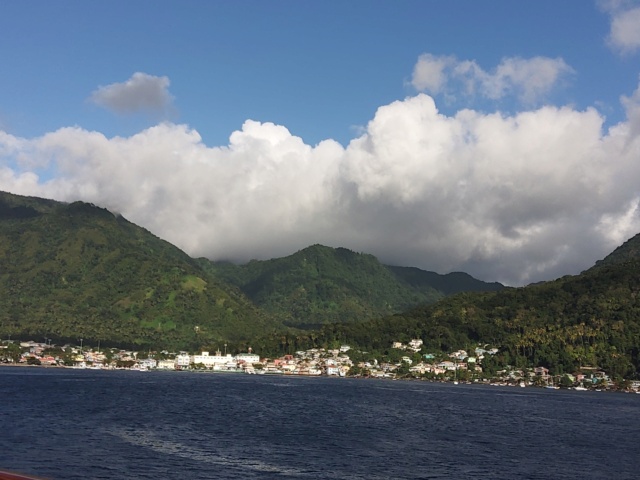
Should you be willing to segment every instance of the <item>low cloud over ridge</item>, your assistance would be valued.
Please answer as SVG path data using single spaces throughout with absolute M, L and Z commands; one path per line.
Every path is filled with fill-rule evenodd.
M 638 179 L 640 175 L 639 90 L 623 100 L 629 119 L 604 132 L 604 117 L 595 109 L 544 107 L 509 116 L 464 109 L 451 116 L 441 114 L 431 96 L 420 94 L 380 107 L 362 134 L 345 148 L 330 139 L 312 147 L 282 126 L 249 120 L 231 135 L 228 146 L 211 148 L 204 145 L 198 132 L 184 125 L 160 124 L 127 138 L 110 138 L 78 128 L 65 128 L 29 141 L 0 132 L 0 190 L 70 201 L 79 199 L 106 206 L 196 256 L 242 261 L 286 255 L 315 242 L 372 253 L 386 263 L 416 266 L 444 273 L 459 269 L 483 279 L 518 285 L 580 271 L 640 230 Z M 39 168 L 55 169 L 53 178 L 41 180 L 37 174 Z

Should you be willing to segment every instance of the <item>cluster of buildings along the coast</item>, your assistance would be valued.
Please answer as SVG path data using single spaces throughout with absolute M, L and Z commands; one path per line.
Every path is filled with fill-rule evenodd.
M 12 362 L 25 365 L 62 366 L 73 368 L 150 370 L 181 370 L 246 373 L 253 374 L 281 374 L 345 376 L 353 364 L 345 352 L 349 350 L 348 345 L 334 350 L 314 349 L 273 359 L 261 357 L 251 351 L 235 354 L 203 351 L 195 354 L 185 352 L 171 353 L 166 351 L 158 353 L 132 351 L 113 349 L 94 350 L 90 348 L 84 349 L 68 345 L 58 348 L 52 345 L 30 341 L 12 345 L 20 350 L 18 354 L 11 358 L 7 353 L 8 345 L 0 345 L 0 362 Z
M 487 375 L 483 370 L 484 359 L 498 353 L 498 349 L 478 346 L 471 353 L 461 350 L 445 354 L 424 353 L 422 339 L 412 339 L 409 343 L 393 342 L 391 350 L 397 352 L 393 357 L 394 361 L 373 359 L 355 361 L 351 358 L 362 358 L 364 352 L 353 352 L 347 344 L 335 349 L 315 348 L 276 358 L 262 358 L 251 351 L 235 354 L 203 351 L 195 354 L 184 352 L 139 352 L 115 349 L 96 349 L 71 346 L 57 347 L 48 343 L 28 342 L 1 342 L 0 347 L 0 363 L 10 363 L 27 365 L 60 366 L 87 369 L 173 370 L 212 372 L 232 372 L 252 374 L 272 374 L 318 376 L 355 376 L 373 378 L 418 378 L 443 381 L 490 382 L 502 385 L 545 386 L 550 388 L 571 387 L 578 389 L 608 389 L 617 388 L 607 373 L 595 367 L 584 366 L 577 373 L 552 376 L 547 368 L 540 366 L 528 369 L 507 368 Z M 628 382 L 623 389 L 640 392 L 640 382 Z

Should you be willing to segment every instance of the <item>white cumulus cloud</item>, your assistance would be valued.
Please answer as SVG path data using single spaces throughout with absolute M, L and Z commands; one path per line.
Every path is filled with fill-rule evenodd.
M 452 56 L 435 56 L 431 54 L 422 54 L 414 67 L 411 83 L 416 90 L 434 95 L 444 93 L 454 94 L 460 92 L 466 96 L 479 95 L 494 100 L 498 100 L 507 96 L 515 96 L 525 103 L 533 104 L 541 100 L 566 77 L 575 71 L 561 58 L 534 57 L 527 59 L 516 57 L 504 58 L 493 71 L 486 71 L 474 60 L 459 60 Z
M 375 254 L 385 263 L 415 266 L 444 273 L 458 269 L 481 278 L 517 285 L 577 272 L 591 265 L 640 230 L 640 191 L 636 182 L 640 175 L 639 89 L 622 99 L 629 118 L 605 131 L 603 115 L 594 109 L 580 110 L 547 106 L 510 115 L 463 109 L 452 115 L 441 114 L 433 98 L 423 93 L 380 107 L 361 134 L 345 148 L 331 139 L 312 147 L 280 125 L 249 120 L 230 136 L 228 145 L 211 148 L 204 144 L 199 134 L 188 126 L 163 123 L 126 138 L 111 138 L 79 128 L 64 128 L 30 140 L 0 132 L 0 189 L 16 193 L 72 201 L 80 199 L 110 208 L 195 256 L 241 261 L 287 255 L 316 242 Z M 54 172 L 50 178 L 39 175 L 41 171 Z
M 89 98 L 90 101 L 102 107 L 120 114 L 127 114 L 141 112 L 161 112 L 170 107 L 173 99 L 168 90 L 170 83 L 169 78 L 165 76 L 159 77 L 136 71 L 127 81 L 120 83 L 114 83 L 106 86 L 102 86 L 93 92 Z
M 445 86 L 447 80 L 448 74 L 445 70 L 450 69 L 452 65 L 456 64 L 455 57 L 449 56 L 436 56 L 427 53 L 420 56 L 414 68 L 411 82 L 414 88 L 419 91 L 427 91 L 433 94 L 440 93 Z
M 601 7 L 611 15 L 611 22 L 609 35 L 607 39 L 610 46 L 621 53 L 626 54 L 630 54 L 636 52 L 640 47 L 640 7 L 639 2 L 633 1 L 609 0 L 611 1 L 601 2 Z

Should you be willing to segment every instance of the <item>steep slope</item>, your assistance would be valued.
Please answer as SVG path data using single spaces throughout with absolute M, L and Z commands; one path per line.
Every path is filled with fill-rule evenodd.
M 346 323 L 360 321 L 399 312 L 419 304 L 432 303 L 449 294 L 459 291 L 496 289 L 503 286 L 496 284 L 485 284 L 465 274 L 440 275 L 416 269 L 383 266 L 373 255 L 356 253 L 347 249 L 314 245 L 287 257 L 265 261 L 253 261 L 245 265 L 238 266 L 227 263 L 214 263 L 209 266 L 215 274 L 236 285 L 259 306 L 282 319 L 288 325 L 304 328 L 313 328 L 326 323 Z
M 302 339 L 301 343 L 328 344 L 346 342 L 368 351 L 387 351 L 392 341 L 406 341 L 412 338 L 423 338 L 426 348 L 438 351 L 449 351 L 460 348 L 471 348 L 479 344 L 489 344 L 501 348 L 500 360 L 503 365 L 542 365 L 550 368 L 556 373 L 576 371 L 582 366 L 600 367 L 616 377 L 637 378 L 640 374 L 640 250 L 635 248 L 637 236 L 597 265 L 577 276 L 568 276 L 546 283 L 520 288 L 510 288 L 494 293 L 464 293 L 443 299 L 435 304 L 415 308 L 402 314 L 353 325 L 334 325 L 325 327 L 311 339 Z
M 279 326 L 264 316 L 236 289 L 208 275 L 185 253 L 141 228 L 104 209 L 81 202 L 69 204 L 18 196 L 0 192 L 0 335 L 26 336 L 36 338 L 78 339 L 135 345 L 190 347 L 242 339 L 271 330 Z
M 603 259 L 597 262 L 593 268 L 597 268 L 601 266 L 619 264 L 640 259 L 640 234 L 637 234 L 617 248 Z

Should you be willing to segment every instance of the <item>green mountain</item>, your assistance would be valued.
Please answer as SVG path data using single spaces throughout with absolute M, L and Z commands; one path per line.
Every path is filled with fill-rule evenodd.
M 119 345 L 189 348 L 212 347 L 227 342 L 238 344 L 268 333 L 316 327 L 333 322 L 358 322 L 399 312 L 420 304 L 431 303 L 460 290 L 494 290 L 502 285 L 481 282 L 461 273 L 442 275 L 411 268 L 383 266 L 374 256 L 315 245 L 284 258 L 252 262 L 242 266 L 193 259 L 175 247 L 108 210 L 80 202 L 70 204 L 0 192 L 0 337 L 49 338 Z
M 640 235 L 635 236 L 584 273 L 526 287 L 505 289 L 499 284 L 487 284 L 462 273 L 440 275 L 413 268 L 383 266 L 374 256 L 315 245 L 283 258 L 238 265 L 197 260 L 127 220 L 104 209 L 83 202 L 67 203 L 0 193 L 0 338 L 12 337 L 93 342 L 125 346 L 180 348 L 214 348 L 226 342 L 238 346 L 249 341 L 262 353 L 289 352 L 296 349 L 348 343 L 361 350 L 384 354 L 393 342 L 422 337 L 428 350 L 443 351 L 489 344 L 501 350 L 485 367 L 489 369 L 504 365 L 543 365 L 557 372 L 574 371 L 584 365 L 602 368 L 619 378 L 639 376 L 640 361 Z
M 501 284 L 487 284 L 462 273 L 443 275 L 414 268 L 384 266 L 372 255 L 357 253 L 347 249 L 313 245 L 287 257 L 263 261 L 252 261 L 245 265 L 235 265 L 228 263 L 202 261 L 203 266 L 220 278 L 235 285 L 258 306 L 290 326 L 304 329 L 315 328 L 327 323 L 352 323 L 400 312 L 420 304 L 433 303 L 447 295 L 461 291 L 491 291 L 504 288 Z
M 573 372 L 584 366 L 601 368 L 619 378 L 640 378 L 640 234 L 626 243 L 594 267 L 576 276 L 567 276 L 550 282 L 519 288 L 510 288 L 490 293 L 463 293 L 445 298 L 435 304 L 420 306 L 401 314 L 350 325 L 329 325 L 310 336 L 276 341 L 270 348 L 278 349 L 284 344 L 299 348 L 309 345 L 334 345 L 346 343 L 369 352 L 389 353 L 391 342 L 422 338 L 427 349 L 446 352 L 461 348 L 472 350 L 480 344 L 500 348 L 500 354 L 490 359 L 488 368 L 507 365 L 540 365 L 550 368 L 553 373 Z
M 409 267 L 387 266 L 387 268 L 399 279 L 419 290 L 426 289 L 434 289 L 440 293 L 442 297 L 451 295 L 462 292 L 474 292 L 497 291 L 504 289 L 503 285 L 497 282 L 490 283 L 479 280 L 466 273 L 460 272 L 454 272 L 442 275 L 431 271 L 425 271 L 415 267 Z
M 194 348 L 241 340 L 282 327 L 258 310 L 237 290 L 206 273 L 196 261 L 175 247 L 121 217 L 96 206 L 80 202 L 68 204 L 0 192 L 0 337 L 52 338 L 62 340 L 100 341 L 117 345 Z
M 593 268 L 597 268 L 606 265 L 615 265 L 637 260 L 640 258 L 640 234 L 637 234 L 617 248 L 603 259 L 597 262 Z

